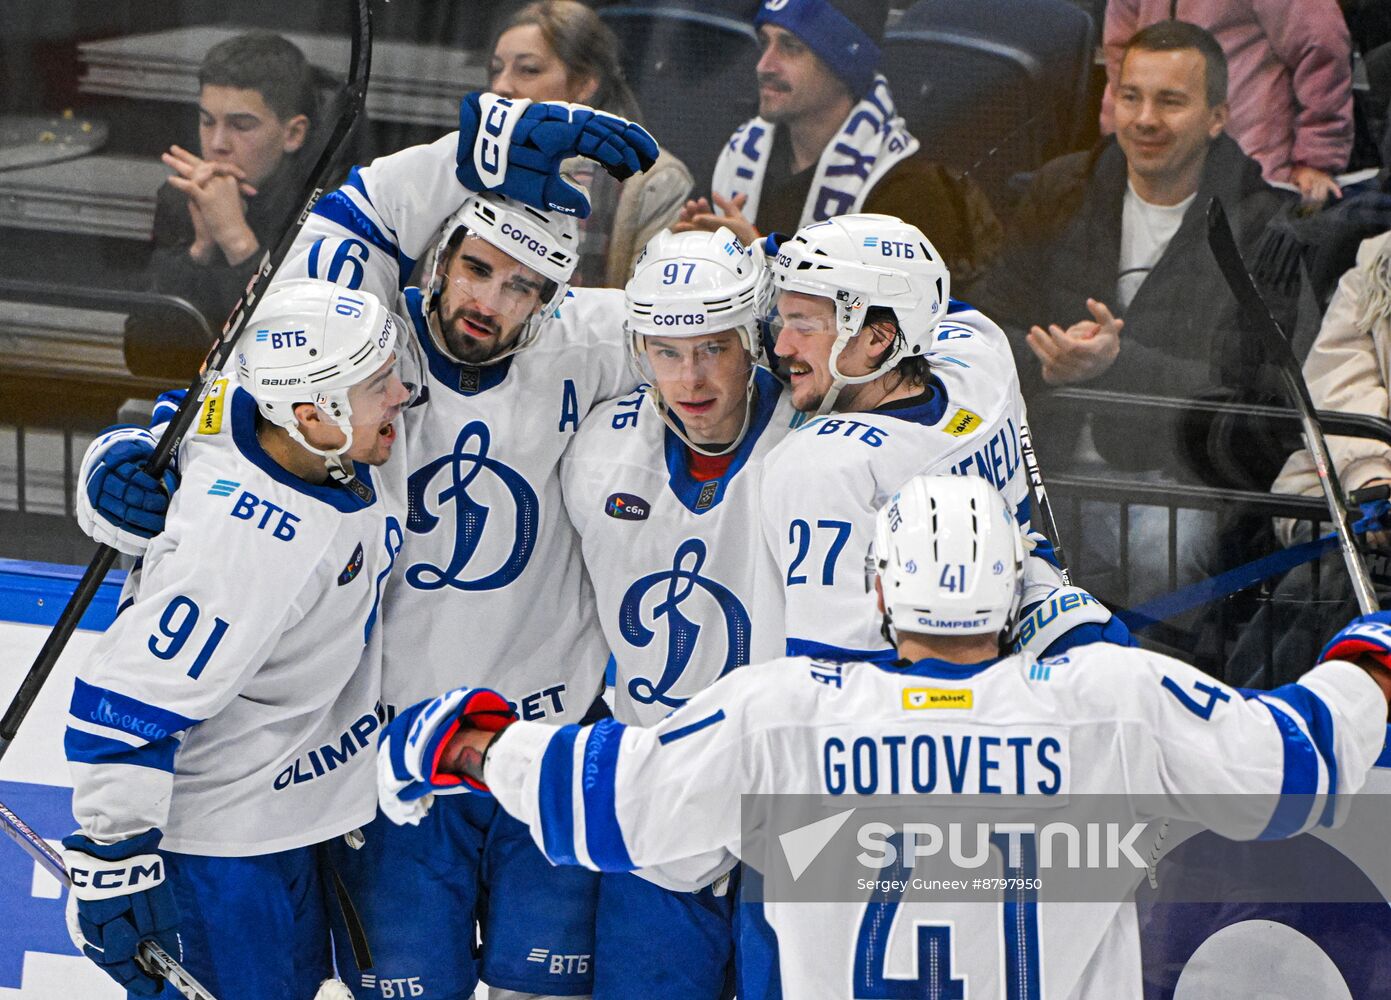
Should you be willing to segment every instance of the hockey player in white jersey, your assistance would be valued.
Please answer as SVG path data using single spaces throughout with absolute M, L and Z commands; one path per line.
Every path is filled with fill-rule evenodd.
M 408 392 L 398 376 L 395 353 L 403 326 L 375 297 L 313 280 L 283 284 L 263 298 L 237 360 L 237 382 L 219 381 L 178 453 L 182 481 L 163 528 L 128 581 L 122 610 L 76 678 L 65 737 L 78 831 L 64 840 L 64 858 L 73 880 L 69 914 L 84 952 L 136 995 L 158 995 L 162 986 L 133 961 L 140 940 L 155 938 L 220 998 L 309 997 L 332 972 L 327 914 L 317 869 L 319 846 L 365 823 L 375 812 L 371 743 L 385 717 L 379 699 L 380 655 L 372 640 L 381 593 L 400 542 L 400 526 L 384 502 L 372 468 L 388 462 Z
M 409 452 L 401 554 L 382 610 L 383 698 L 389 712 L 460 681 L 477 680 L 504 690 L 525 718 L 558 722 L 581 719 L 599 694 L 608 653 L 573 529 L 561 508 L 559 456 L 593 405 L 636 387 L 622 341 L 623 297 L 617 290 L 567 290 L 577 244 L 576 226 L 566 215 L 585 202 L 552 168 L 576 152 L 631 172 L 656 159 L 656 144 L 636 125 L 573 105 L 543 105 L 470 94 L 461 104 L 461 132 L 354 168 L 344 186 L 320 199 L 287 257 L 277 281 L 303 274 L 399 299 L 425 363 L 421 378 L 430 402 L 402 418 Z M 436 812 L 428 829 L 401 831 L 382 821 L 367 827 L 360 851 L 335 850 L 337 865 L 364 922 L 374 962 L 353 985 L 376 996 L 415 995 L 464 1000 L 481 977 L 497 991 L 555 995 L 588 995 L 592 979 L 595 876 L 549 866 L 518 823 L 477 798 Z M 529 627 L 537 606 L 557 610 L 547 629 Z M 423 288 L 405 287 L 417 261 L 426 256 Z M 498 193 L 474 194 L 488 180 L 531 204 Z M 485 927 L 480 953 L 471 948 L 478 922 Z M 422 942 L 441 939 L 462 944 L 438 949 Z
M 286 272 L 316 274 L 355 286 L 393 290 L 404 285 L 417 259 L 426 255 L 423 288 L 406 287 L 401 300 L 427 364 L 422 379 L 429 403 L 406 414 L 408 508 L 400 557 L 383 608 L 383 697 L 390 711 L 460 683 L 477 683 L 501 690 L 524 718 L 555 723 L 581 720 L 599 698 L 608 652 L 575 532 L 562 505 L 559 469 L 562 454 L 593 406 L 636 387 L 622 338 L 622 291 L 567 288 L 576 260 L 577 226 L 569 217 L 492 193 L 449 198 L 471 146 L 453 137 L 375 160 L 319 204 L 287 259 Z M 484 799 L 455 800 L 422 827 L 404 830 L 380 819 L 364 830 L 365 846 L 340 858 L 340 868 L 362 916 L 375 963 L 357 985 L 382 997 L 401 986 L 444 1000 L 468 998 L 481 978 L 492 990 L 545 995 L 585 995 L 592 991 L 595 875 L 549 866 L 521 826 Z M 512 115 L 527 102 L 494 102 L 484 118 Z M 537 607 L 553 609 L 545 628 L 533 627 Z M 483 927 L 481 951 L 473 953 L 476 923 Z M 457 942 L 446 949 L 424 945 L 426 940 Z
M 772 270 L 777 291 L 771 323 L 775 354 L 788 374 L 795 407 L 815 417 L 786 439 L 768 459 L 761 505 L 765 537 L 778 562 L 786 592 L 786 652 L 842 659 L 892 658 L 892 650 L 878 633 L 871 600 L 859 585 L 857 560 L 870 541 L 875 510 L 904 482 L 923 471 L 982 476 L 1000 490 L 1023 526 L 1030 523 L 1030 497 L 1019 443 L 1026 412 L 1010 347 L 1000 329 L 980 312 L 949 297 L 950 276 L 940 256 L 920 230 L 891 216 L 861 213 L 807 226 L 778 247 Z M 1128 632 L 1089 593 L 1062 585 L 1047 539 L 1034 534 L 1035 550 L 1028 561 L 1026 607 L 1020 638 L 1039 651 L 1100 639 L 1128 643 Z
M 762 543 L 756 507 L 763 458 L 788 430 L 795 413 L 780 382 L 760 363 L 759 317 L 770 285 L 761 247 L 744 248 L 727 228 L 713 233 L 658 234 L 646 247 L 625 290 L 629 354 L 646 382 L 636 393 L 599 406 L 586 418 L 561 464 L 566 509 L 581 538 L 585 566 L 593 582 L 605 638 L 615 660 L 614 716 L 626 724 L 652 725 L 720 677 L 739 667 L 782 655 L 782 592 L 770 554 Z M 660 997 L 666 1000 L 719 1000 L 732 967 L 734 894 L 727 880 L 698 891 L 675 891 L 624 872 L 601 878 L 596 936 L 595 1000 Z M 660 950 L 647 947 L 655 936 L 664 942 Z
M 1383 744 L 1391 686 L 1391 613 L 1360 618 L 1331 641 L 1319 665 L 1296 684 L 1261 694 L 1229 688 L 1176 659 L 1099 642 L 1041 661 L 1029 651 L 1000 655 L 1021 600 L 1025 540 L 1001 496 L 979 477 L 923 476 L 910 481 L 876 516 L 877 598 L 901 659 L 893 664 L 847 664 L 792 658 L 735 670 L 651 730 L 609 721 L 557 730 L 468 710 L 489 703 L 486 691 L 451 692 L 384 730 L 378 767 L 383 809 L 409 822 L 429 806 L 431 794 L 486 788 L 521 819 L 554 861 L 612 870 L 672 863 L 716 849 L 741 850 L 740 795 L 752 793 L 844 794 L 848 788 L 877 797 L 996 796 L 1002 785 L 1047 805 L 1097 792 L 1126 797 L 1140 820 L 1169 816 L 1194 821 L 1235 839 L 1288 836 L 1330 821 L 1334 802 L 1359 789 Z M 739 997 L 856 998 L 969 995 L 974 1000 L 1022 998 L 1137 1000 L 1143 995 L 1134 902 L 1057 903 L 1018 896 L 998 906 L 900 898 L 899 890 L 867 885 L 861 902 L 761 904 L 768 933 L 759 941 L 747 905 Z M 976 757 L 951 781 L 927 778 Z M 928 686 L 937 698 L 910 697 Z

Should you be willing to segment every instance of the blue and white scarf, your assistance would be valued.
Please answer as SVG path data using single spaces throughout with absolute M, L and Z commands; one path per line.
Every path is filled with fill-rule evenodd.
M 860 211 L 869 192 L 894 165 L 917 151 L 920 143 L 908 131 L 903 118 L 897 114 L 886 79 L 879 74 L 869 92 L 853 107 L 840 131 L 822 152 L 799 222 L 799 227 L 844 214 Z M 749 197 L 742 210 L 745 217 L 755 223 L 776 125 L 756 116 L 735 131 L 716 164 L 711 190 L 727 198 L 745 192 Z

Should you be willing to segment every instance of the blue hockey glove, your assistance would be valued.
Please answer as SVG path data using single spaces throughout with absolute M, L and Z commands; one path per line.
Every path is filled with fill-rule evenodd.
M 535 207 L 587 218 L 591 209 L 585 190 L 562 179 L 559 165 L 569 157 L 584 156 L 597 162 L 619 181 L 652 167 L 660 151 L 654 139 L 642 127 L 627 120 L 577 104 L 533 102 L 474 91 L 461 100 L 456 175 L 463 185 L 473 191 L 494 191 Z
M 152 538 L 163 530 L 170 499 L 178 484 L 178 475 L 167 469 L 158 481 L 145 472 L 143 466 L 155 449 L 158 437 L 150 431 L 129 425 L 108 429 L 95 440 L 84 455 L 80 474 L 82 487 L 78 492 L 77 515 L 79 526 L 90 538 L 130 555 L 142 555 Z
M 518 716 L 503 696 L 492 689 L 460 687 L 431 700 L 411 705 L 384 728 L 379 738 L 377 764 L 379 802 L 383 812 L 397 825 L 418 824 L 428 812 L 435 794 L 486 792 L 486 787 L 470 778 L 439 772 L 440 761 L 451 737 L 463 727 L 496 732 L 516 721 Z
M 68 928 L 78 948 L 133 995 L 156 996 L 163 990 L 163 980 L 144 971 L 136 962 L 140 942 L 153 939 L 178 961 L 182 957 L 178 935 L 179 911 L 165 873 L 164 859 L 156 852 L 161 835 L 157 829 L 111 845 L 98 844 L 79 832 L 63 839 L 63 860 L 73 880 L 68 902 Z
M 1320 663 L 1330 660 L 1354 660 L 1362 656 L 1368 656 L 1386 669 L 1391 670 L 1391 611 L 1381 611 L 1355 618 L 1329 641 L 1318 658 Z

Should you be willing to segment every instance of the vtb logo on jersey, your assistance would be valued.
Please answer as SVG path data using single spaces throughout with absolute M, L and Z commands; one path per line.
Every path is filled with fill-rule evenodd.
M 407 529 L 418 536 L 431 534 L 444 523 L 446 513 L 452 515 L 454 536 L 449 561 L 444 567 L 423 561 L 411 564 L 404 573 L 407 584 L 420 590 L 435 590 L 447 587 L 468 591 L 498 590 L 514 581 L 526 569 L 536 541 L 540 510 L 538 495 L 519 472 L 488 455 L 492 437 L 487 424 L 475 419 L 464 426 L 456 439 L 453 451 L 421 467 L 409 476 Z
M 605 512 L 608 516 L 619 519 L 639 521 L 649 518 L 651 507 L 647 501 L 633 494 L 615 493 L 608 498 L 605 504 Z
M 634 647 L 645 648 L 655 639 L 655 632 L 643 623 L 643 604 L 648 592 L 665 586 L 665 598 L 650 611 L 652 621 L 665 620 L 667 632 L 667 654 L 662 673 L 655 683 L 645 678 L 635 677 L 628 683 L 628 694 L 642 705 L 658 703 L 670 708 L 680 707 L 688 699 L 669 694 L 692 661 L 701 640 L 702 626 L 682 611 L 683 604 L 695 616 L 712 604 L 719 610 L 724 628 L 725 655 L 718 677 L 749 661 L 751 630 L 749 617 L 741 602 L 726 586 L 700 574 L 707 556 L 707 547 L 700 538 L 692 538 L 682 543 L 676 551 L 671 569 L 641 577 L 629 587 L 622 600 L 619 611 L 620 635 Z M 698 593 L 706 595 L 704 601 L 696 597 Z

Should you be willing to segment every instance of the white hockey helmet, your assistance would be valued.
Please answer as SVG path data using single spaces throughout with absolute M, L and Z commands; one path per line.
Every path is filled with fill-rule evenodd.
M 495 192 L 473 193 L 443 225 L 440 239 L 427 262 L 426 277 L 427 324 L 434 344 L 447 356 L 463 364 L 451 353 L 439 326 L 438 311 L 448 257 L 467 234 L 479 237 L 542 276 L 547 281 L 540 300 L 515 344 L 485 363 L 493 364 L 533 343 L 556 312 L 569 289 L 569 283 L 578 261 L 579 229 L 574 219 L 561 213 L 541 210 Z
M 728 227 L 721 227 L 714 232 L 694 231 L 678 234 L 661 231 L 647 243 L 634 266 L 634 274 L 625 287 L 626 331 L 631 363 L 649 387 L 646 395 L 666 423 L 690 448 L 707 455 L 725 454 L 739 445 L 751 419 L 756 367 L 762 357 L 758 323 L 771 294 L 771 282 L 761 246 L 745 247 Z M 737 331 L 749 362 L 744 423 L 734 441 L 716 453 L 691 441 L 663 399 L 645 348 L 647 337 L 692 338 L 729 330 Z
M 397 345 L 400 323 L 372 292 L 350 289 L 321 280 L 305 278 L 276 283 L 261 300 L 250 320 L 235 358 L 239 383 L 256 401 L 263 418 L 285 429 L 299 445 L 324 458 L 331 476 L 345 482 L 353 477 L 341 458 L 353 445 L 349 389 L 370 377 L 390 359 Z M 344 444 L 328 451 L 309 444 L 300 432 L 293 406 L 309 401 L 345 434 Z
M 836 338 L 828 358 L 833 384 L 818 412 L 829 412 L 844 385 L 873 381 L 895 366 L 902 357 L 928 353 L 937 327 L 947 311 L 951 278 L 943 259 L 920 229 L 895 217 L 881 214 L 850 214 L 806 226 L 780 245 L 771 269 L 775 289 L 828 298 L 835 304 Z M 861 331 L 867 311 L 874 306 L 893 309 L 900 332 L 877 371 L 850 377 L 839 369 L 838 360 L 847 343 Z
M 1024 547 L 1020 530 L 1001 494 L 987 481 L 976 476 L 920 475 L 907 482 L 878 512 L 872 560 L 883 590 L 887 626 L 896 631 L 940 636 L 1008 633 L 1014 623 L 1022 600 Z

